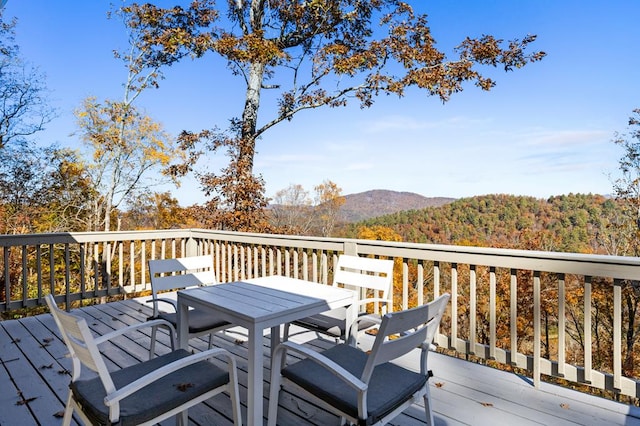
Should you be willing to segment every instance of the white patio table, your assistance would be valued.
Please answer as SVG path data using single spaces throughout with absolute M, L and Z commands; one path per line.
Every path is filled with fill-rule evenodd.
M 201 309 L 210 309 L 219 317 L 248 330 L 248 390 L 247 425 L 252 426 L 263 424 L 263 372 L 262 339 L 265 329 L 271 328 L 271 345 L 272 351 L 280 341 L 280 325 L 334 308 L 347 307 L 347 319 L 350 324 L 358 314 L 352 306 L 357 302 L 357 296 L 355 292 L 345 289 L 282 276 L 269 276 L 228 283 L 201 287 L 178 291 L 178 339 L 180 348 L 188 349 L 188 323 L 189 307 Z

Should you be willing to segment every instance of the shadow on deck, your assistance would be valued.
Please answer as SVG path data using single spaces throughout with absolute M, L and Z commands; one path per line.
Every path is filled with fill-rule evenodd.
M 486 367 L 432 352 L 430 356 L 430 368 L 434 373 L 431 383 L 436 426 L 447 425 L 640 425 L 640 408 L 627 405 L 544 383 L 540 389 L 534 389 L 528 378 Z M 70 360 L 65 357 L 66 350 L 52 317 L 47 314 L 28 318 L 0 322 L 0 381 L 3 385 L 0 394 L 0 425 L 61 425 L 60 417 L 68 391 Z M 78 309 L 95 334 L 103 334 L 117 328 L 144 320 L 151 312 L 150 306 L 133 299 Z M 280 398 L 279 425 L 324 425 L 339 424 L 338 418 L 314 405 L 287 392 L 282 392 Z M 121 337 L 101 348 L 110 368 L 116 369 L 148 358 L 149 328 L 142 333 Z M 220 395 L 188 411 L 191 425 L 232 425 L 230 403 L 227 395 Z M 214 345 L 229 350 L 237 357 L 244 419 L 246 415 L 247 356 L 246 336 L 241 328 L 216 336 Z M 425 424 L 424 407 L 416 403 L 390 424 L 411 426 Z M 321 339 L 313 333 L 298 334 L 292 339 L 321 349 L 332 345 L 332 341 Z M 267 356 L 264 368 L 264 406 L 266 414 L 270 370 Z M 160 333 L 157 353 L 164 353 L 170 350 L 168 335 Z M 401 359 L 402 363 L 417 367 L 419 355 L 417 351 Z M 194 350 L 206 349 L 206 340 L 194 339 L 190 342 Z M 264 337 L 264 354 L 269 355 L 269 338 Z M 362 345 L 370 343 L 364 338 Z

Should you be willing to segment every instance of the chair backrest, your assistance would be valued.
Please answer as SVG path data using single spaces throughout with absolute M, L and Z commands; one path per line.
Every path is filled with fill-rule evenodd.
M 115 387 L 102 356 L 99 351 L 97 345 L 85 319 L 67 312 L 63 311 L 57 307 L 54 297 L 50 294 L 44 298 L 64 340 L 71 357 L 73 366 L 72 379 L 74 381 L 80 377 L 81 367 L 83 365 L 97 373 L 100 377 L 107 393 L 113 392 Z
M 390 313 L 384 315 L 361 378 L 363 382 L 368 383 L 375 366 L 390 361 L 406 354 L 417 347 L 423 346 L 423 354 L 427 353 L 428 347 L 432 342 L 451 295 L 446 293 L 427 304 L 411 309 Z M 423 355 L 423 362 L 421 366 L 421 372 L 426 375 L 426 355 Z
M 373 290 L 376 298 L 387 300 L 389 305 L 387 309 L 392 310 L 391 290 L 393 283 L 393 272 L 394 262 L 390 259 L 381 259 L 369 258 L 343 254 L 339 256 L 337 264 L 334 271 L 333 286 L 341 285 L 347 287 Z
M 381 259 L 369 258 L 343 254 L 339 256 L 337 265 L 334 271 L 333 285 L 346 285 L 377 290 L 387 293 L 390 292 L 391 285 L 393 280 L 393 260 L 389 259 Z
M 212 255 L 204 255 L 170 259 L 149 260 L 148 263 L 150 273 L 153 297 L 155 298 L 158 292 L 175 289 L 180 289 L 197 286 L 213 284 L 217 284 L 214 268 Z

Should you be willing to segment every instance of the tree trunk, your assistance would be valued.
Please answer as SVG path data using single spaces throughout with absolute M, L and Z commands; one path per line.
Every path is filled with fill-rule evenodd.
M 251 65 L 248 78 L 245 104 L 242 117 L 242 127 L 240 137 L 238 155 L 238 164 L 240 168 L 240 176 L 249 175 L 253 174 L 253 164 L 255 149 L 258 113 L 260 102 L 261 89 L 264 77 L 264 64 L 256 63 Z

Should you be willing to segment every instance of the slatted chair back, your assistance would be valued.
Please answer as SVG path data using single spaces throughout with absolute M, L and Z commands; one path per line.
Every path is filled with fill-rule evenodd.
M 150 260 L 148 262 L 152 285 L 152 292 L 156 293 L 169 290 L 181 289 L 195 286 L 204 285 L 216 284 L 217 280 L 214 269 L 213 260 L 212 255 L 203 255 L 201 256 L 195 256 L 179 258 Z
M 85 319 L 66 312 L 59 309 L 56 304 L 53 296 L 50 294 L 45 297 L 46 302 L 66 344 L 72 360 L 72 380 L 77 380 L 80 376 L 82 365 L 99 374 L 107 392 L 109 393 L 114 391 L 115 387 L 107 368 Z
M 148 263 L 151 280 L 152 298 L 149 302 L 153 304 L 153 314 L 150 319 L 162 318 L 168 321 L 177 327 L 177 301 L 173 295 L 163 297 L 162 293 L 170 291 L 180 290 L 192 287 L 217 284 L 212 255 L 202 255 L 179 258 L 149 260 Z M 213 344 L 213 333 L 231 327 L 228 322 L 215 318 L 205 312 L 200 311 L 191 315 L 189 327 L 191 338 L 209 334 L 209 350 Z M 155 350 L 157 327 L 153 327 L 152 332 L 152 340 L 150 350 L 151 357 Z M 172 306 L 172 310 L 161 312 L 160 307 L 161 302 L 166 307 Z
M 343 286 L 361 291 L 360 299 L 370 299 L 370 302 L 374 302 L 383 303 L 383 312 L 389 312 L 393 310 L 392 291 L 394 262 L 390 259 L 378 259 L 342 254 L 339 258 L 334 273 L 333 286 Z
M 450 297 L 449 293 L 445 294 L 427 304 L 411 309 L 384 315 L 367 362 L 363 371 L 361 380 L 367 384 L 376 366 L 398 358 L 418 347 L 431 345 Z M 428 348 L 424 348 L 421 363 L 421 373 L 426 374 L 426 357 L 428 353 Z

